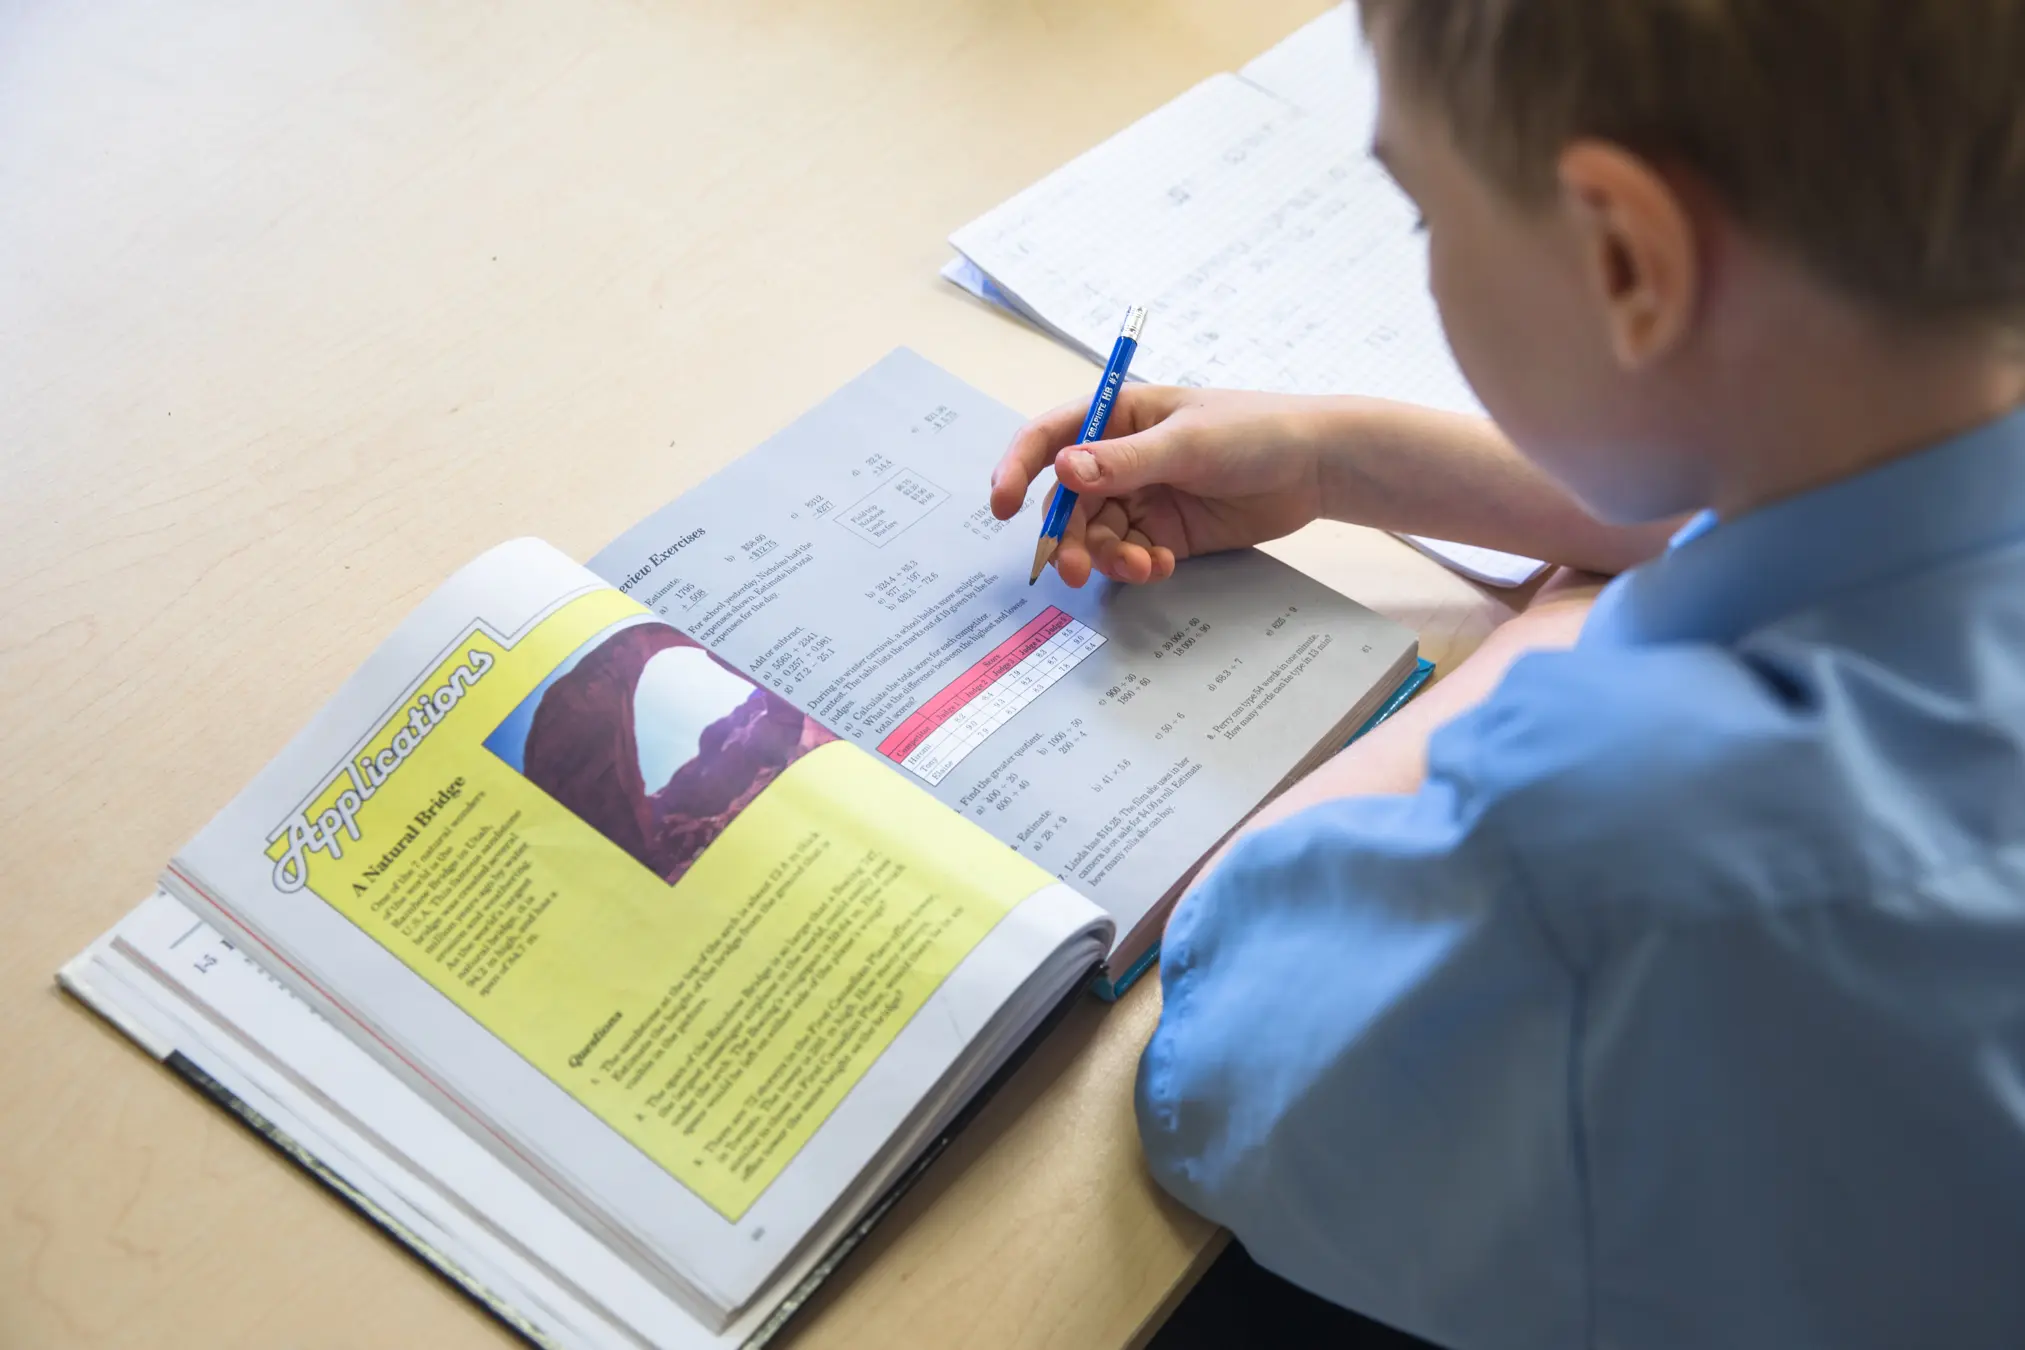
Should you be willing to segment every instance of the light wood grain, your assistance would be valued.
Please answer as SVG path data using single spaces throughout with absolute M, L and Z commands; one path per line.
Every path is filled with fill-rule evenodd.
M 1235 66 L 1320 8 L 1319 0 L 981 0 L 480 2 L 30 0 L 0 7 L 0 940 L 0 1347 L 507 1345 L 491 1321 L 51 987 L 53 969 L 145 894 L 159 865 L 269 757 L 425 590 L 488 544 L 530 532 L 583 557 L 898 344 L 908 344 L 1015 406 L 1040 409 L 1088 388 L 1089 367 L 936 281 L 946 231 L 1208 74 Z M 1129 1098 L 1133 1062 L 1158 1013 L 1148 986 L 1111 1011 L 1082 1007 L 856 1260 L 795 1339 L 798 1346 L 1107 1346 L 1137 1337 L 1214 1241 L 1212 1229 L 1155 1193 L 1135 1153 Z M 1500 605 L 1386 538 L 1338 528 L 1289 540 L 1286 556 L 1422 630 L 1432 655 L 1457 657 L 1504 613 Z

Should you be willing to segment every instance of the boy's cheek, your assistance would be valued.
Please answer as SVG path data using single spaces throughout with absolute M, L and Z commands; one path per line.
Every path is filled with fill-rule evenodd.
M 1579 420 L 1578 395 L 1582 383 L 1572 365 L 1569 335 L 1558 331 L 1547 307 L 1526 303 L 1526 297 L 1512 293 L 1508 282 L 1487 277 L 1479 283 L 1454 267 L 1431 271 L 1432 288 L 1453 355 L 1480 402 L 1521 449 L 1562 440 L 1573 428 L 1564 424 L 1573 416 Z
M 1438 241 L 1430 247 L 1430 286 L 1455 358 L 1480 402 L 1516 447 L 1600 516 L 1617 517 L 1647 497 L 1634 447 L 1644 439 L 1622 377 L 1585 312 L 1579 285 L 1542 256 L 1490 257 L 1496 250 L 1469 250 Z

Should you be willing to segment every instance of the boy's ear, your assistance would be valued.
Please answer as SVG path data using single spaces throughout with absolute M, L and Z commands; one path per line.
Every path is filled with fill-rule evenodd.
M 1564 211 L 1575 232 L 1580 265 L 1589 277 L 1613 353 L 1625 370 L 1642 370 L 1665 356 L 1681 342 L 1692 324 L 1700 283 L 1695 219 L 1673 186 L 1646 160 L 1613 143 L 1581 139 L 1564 148 L 1556 168 Z

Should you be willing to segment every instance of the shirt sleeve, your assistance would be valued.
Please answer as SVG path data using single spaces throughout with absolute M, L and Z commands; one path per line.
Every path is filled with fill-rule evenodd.
M 1185 902 L 1168 931 L 1162 964 L 1163 1018 L 1141 1061 L 1136 1092 L 1140 1129 L 1154 1177 L 1185 1204 L 1233 1230 L 1259 1262 L 1328 1299 L 1444 1345 L 1564 1346 L 1586 1342 L 1586 1271 L 1575 1050 L 1580 992 L 1526 888 L 1509 838 L 1513 815 L 1452 769 L 1465 728 L 1454 727 L 1423 791 L 1411 797 L 1345 799 L 1313 808 L 1245 839 Z

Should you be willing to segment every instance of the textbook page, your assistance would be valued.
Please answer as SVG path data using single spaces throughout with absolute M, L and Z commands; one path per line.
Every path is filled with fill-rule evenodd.
M 634 528 L 590 561 L 593 571 L 1106 909 L 1126 934 L 1237 824 L 1357 709 L 1371 710 L 1410 670 L 1415 643 L 1410 632 L 1255 549 L 1191 560 L 1160 586 L 1064 585 L 1051 568 L 1027 585 L 1046 476 L 1011 522 L 995 521 L 986 502 L 988 476 L 1022 417 L 903 348 L 769 440 Z
M 1364 393 L 1481 415 L 1480 407 L 1451 356 L 1427 287 L 1425 254 L 1411 205 L 1368 154 L 1376 86 L 1368 56 L 1344 14 L 1332 10 L 1249 67 L 1252 76 L 1215 75 L 961 229 L 950 240 L 1015 310 L 1100 361 L 1128 304 L 1145 303 L 1151 313 L 1132 373 L 1151 382 L 1305 393 Z M 1413 542 L 1492 584 L 1514 584 L 1539 570 L 1537 561 L 1436 541 Z M 1328 105 L 1309 111 L 1258 81 L 1292 81 L 1296 93 L 1332 92 Z
M 713 1328 L 752 1298 L 844 1198 L 875 1185 L 931 1094 L 973 1053 L 973 1038 L 1066 948 L 1089 940 L 1094 961 L 1110 927 L 1086 902 L 799 709 L 704 652 L 696 642 L 547 546 L 527 539 L 492 550 L 427 599 L 308 726 L 172 863 L 164 885 L 212 918 L 292 989 Z
M 723 1350 L 720 1342 L 393 1075 L 174 898 L 159 891 L 59 973 L 64 986 L 261 1133 L 538 1345 L 638 1348 L 643 1342 L 673 1350 Z
M 58 973 L 64 987 L 322 1181 L 500 1318 L 539 1346 L 596 1350 L 750 1350 L 789 1313 L 780 1298 L 806 1292 L 863 1225 L 844 1214 L 790 1263 L 771 1296 L 714 1334 L 469 1137 L 447 1117 L 171 895 L 158 891 Z

